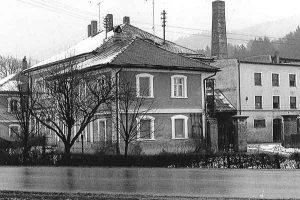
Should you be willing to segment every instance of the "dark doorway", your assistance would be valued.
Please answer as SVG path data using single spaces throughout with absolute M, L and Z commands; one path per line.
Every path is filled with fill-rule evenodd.
M 282 120 L 280 119 L 273 119 L 273 142 L 282 142 L 282 129 L 281 131 L 282 124 Z
M 219 151 L 228 152 L 228 151 L 232 151 L 235 147 L 235 131 L 232 116 L 233 116 L 237 113 L 229 112 L 219 112 L 221 113 L 217 113 L 218 125 L 218 145 Z

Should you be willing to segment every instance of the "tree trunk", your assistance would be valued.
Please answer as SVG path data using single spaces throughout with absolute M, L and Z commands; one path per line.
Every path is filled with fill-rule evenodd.
M 69 163 L 70 159 L 70 155 L 71 157 L 70 153 L 71 145 L 67 143 L 63 144 L 65 145 L 65 149 L 63 161 L 64 164 L 70 164 L 70 161 Z
M 29 150 L 28 145 L 28 139 L 26 136 L 23 141 L 23 150 L 22 155 L 23 153 L 22 163 L 23 165 L 27 165 L 28 164 L 28 160 L 29 154 L 28 155 Z
M 127 156 L 128 154 L 128 150 L 129 142 L 127 141 L 125 141 L 125 148 L 124 155 Z
M 23 156 L 22 163 L 23 165 L 27 165 L 28 164 L 28 160 L 29 154 L 28 155 L 29 150 L 27 142 L 26 143 L 24 142 L 23 152 Z

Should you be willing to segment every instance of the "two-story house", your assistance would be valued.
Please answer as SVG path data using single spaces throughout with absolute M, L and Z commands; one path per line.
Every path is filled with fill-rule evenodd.
M 194 135 L 201 135 L 201 138 L 205 138 L 206 134 L 205 122 L 206 118 L 205 111 L 205 94 L 204 90 L 205 80 L 216 73 L 218 69 L 202 62 L 200 57 L 206 58 L 191 50 L 155 36 L 131 25 L 127 16 L 124 23 L 118 26 L 112 26 L 107 28 L 107 32 L 103 31 L 93 35 L 91 29 L 95 26 L 89 26 L 89 37 L 63 53 L 37 64 L 27 71 L 37 78 L 42 69 L 49 68 L 71 60 L 77 60 L 77 64 L 81 69 L 114 74 L 118 71 L 120 83 L 126 78 L 130 77 L 131 82 L 135 85 L 136 95 L 155 101 L 154 105 L 143 118 L 137 118 L 136 121 L 143 121 L 135 128 L 149 132 L 142 137 L 137 138 L 138 143 L 143 153 L 150 154 L 160 153 L 164 151 L 171 152 L 181 152 L 194 151 L 196 143 L 195 144 Z M 96 151 L 103 142 L 113 142 L 117 135 L 116 130 L 113 126 L 115 119 L 108 115 L 103 115 L 89 125 L 85 131 L 84 143 L 85 151 Z M 81 143 L 76 143 L 72 151 L 79 151 L 81 147 Z M 121 117 L 122 112 L 118 113 Z M 122 140 L 120 144 L 122 147 Z

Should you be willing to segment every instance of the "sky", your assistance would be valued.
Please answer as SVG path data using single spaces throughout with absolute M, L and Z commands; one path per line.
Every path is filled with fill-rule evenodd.
M 0 0 L 0 55 L 8 55 L 20 58 L 26 56 L 38 61 L 46 59 L 66 49 L 87 37 L 87 26 L 91 20 L 99 20 L 99 8 L 98 4 L 100 1 L 100 16 L 101 22 L 106 14 L 110 13 L 114 15 L 114 24 L 118 24 L 122 22 L 123 16 L 130 16 L 131 24 L 141 28 L 152 33 L 152 0 L 42 0 Z M 156 35 L 162 36 L 161 17 L 161 12 L 166 9 L 167 15 L 167 40 L 175 40 L 179 37 L 211 30 L 211 6 L 212 0 L 155 0 L 155 15 L 154 13 Z M 225 0 L 226 4 L 226 13 L 227 31 L 235 31 L 262 23 L 275 21 L 284 18 L 300 15 L 299 7 L 300 5 L 300 0 Z

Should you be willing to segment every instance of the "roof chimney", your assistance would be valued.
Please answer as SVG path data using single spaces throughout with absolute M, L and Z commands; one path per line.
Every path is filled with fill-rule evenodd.
M 212 28 L 211 49 L 211 56 L 214 56 L 220 59 L 229 57 L 228 56 L 227 47 L 226 24 L 225 15 L 225 2 L 220 0 L 217 0 L 212 2 Z
M 107 14 L 106 17 L 106 31 L 108 32 L 113 30 L 113 15 L 111 14 Z
M 279 52 L 277 51 L 275 51 L 274 56 L 272 58 L 272 63 L 280 63 L 280 61 Z
M 89 24 L 88 27 L 88 37 L 92 36 L 91 35 L 91 24 Z
M 25 55 L 22 61 L 22 70 L 26 70 L 28 65 L 26 58 L 26 57 Z
M 92 37 L 96 35 L 97 35 L 98 31 L 98 29 L 97 24 L 98 24 L 96 20 L 92 20 L 94 21 L 91 21 L 91 35 Z
M 130 24 L 130 17 L 126 16 L 124 16 L 123 19 L 123 24 Z
M 123 40 L 122 39 L 122 35 L 121 37 L 122 30 L 120 26 L 117 26 L 114 30 L 114 40 L 115 42 Z

